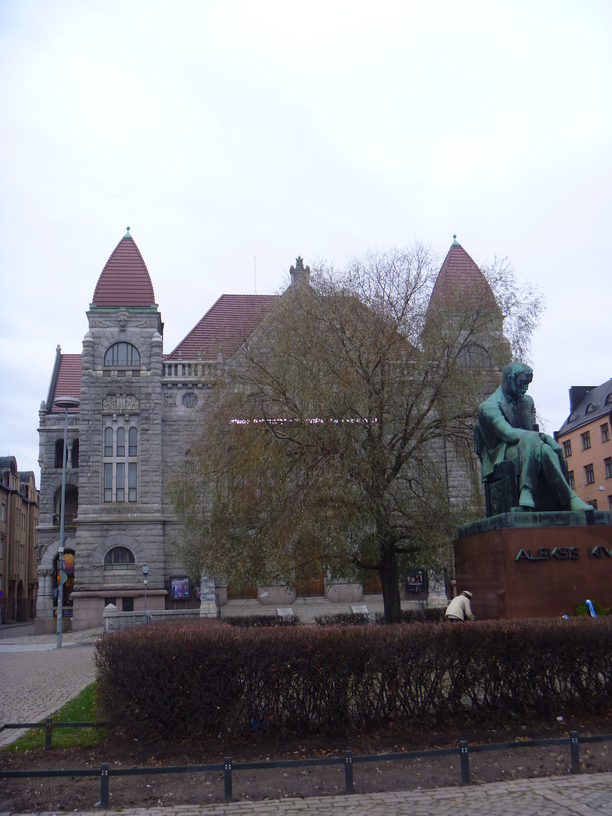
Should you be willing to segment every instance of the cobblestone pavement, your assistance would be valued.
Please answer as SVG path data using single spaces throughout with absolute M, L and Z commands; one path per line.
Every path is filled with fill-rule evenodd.
M 94 654 L 94 644 L 102 629 L 64 634 L 62 649 L 56 649 L 56 635 L 13 637 L 0 643 L 0 724 L 20 722 L 40 722 L 77 695 L 81 690 L 95 679 Z M 0 732 L 0 748 L 9 744 L 23 734 L 24 730 L 12 729 Z
M 401 793 L 377 794 L 252 802 L 239 802 L 208 807 L 189 806 L 168 808 L 124 809 L 121 816 L 329 816 L 434 816 L 537 816 L 584 816 L 612 814 L 612 773 L 525 780 L 473 786 Z M 110 816 L 116 812 L 95 810 L 87 813 L 75 813 L 71 816 Z M 37 816 L 58 816 L 50 813 Z

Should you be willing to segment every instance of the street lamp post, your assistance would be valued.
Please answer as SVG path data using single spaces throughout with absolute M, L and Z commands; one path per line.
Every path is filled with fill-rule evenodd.
M 147 580 L 149 569 L 148 565 L 143 565 L 142 571 L 144 578 L 144 613 L 145 623 L 147 623 Z
M 57 635 L 56 648 L 62 648 L 63 610 L 63 588 L 66 578 L 64 569 L 65 517 L 65 500 L 66 478 L 67 454 L 67 436 L 68 410 L 71 408 L 78 408 L 81 401 L 77 398 L 65 396 L 54 399 L 54 405 L 65 410 L 62 473 L 61 501 L 60 514 L 60 539 L 58 551 L 58 564 L 60 577 L 58 589 L 57 610 Z

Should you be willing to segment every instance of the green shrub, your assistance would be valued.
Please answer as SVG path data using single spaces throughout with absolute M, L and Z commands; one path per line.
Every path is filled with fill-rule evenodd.
M 591 615 L 590 610 L 585 600 L 580 602 L 576 607 L 574 615 L 578 616 L 585 616 L 590 617 Z M 608 615 L 611 613 L 612 609 L 605 609 L 596 601 L 591 600 L 591 602 L 598 617 L 603 617 Z

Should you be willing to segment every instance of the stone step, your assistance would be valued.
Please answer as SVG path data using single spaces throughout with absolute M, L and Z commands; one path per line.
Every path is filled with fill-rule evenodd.
M 382 594 L 364 596 L 361 601 L 353 603 L 345 603 L 331 602 L 322 596 L 309 596 L 296 598 L 292 604 L 287 604 L 279 608 L 292 608 L 296 616 L 304 623 L 314 623 L 316 617 L 327 615 L 347 614 L 352 612 L 352 607 L 366 606 L 371 616 L 384 611 Z M 248 599 L 230 599 L 221 608 L 221 618 L 263 615 L 277 615 L 277 607 L 270 605 L 265 605 L 255 598 Z M 425 605 L 420 601 L 401 601 L 402 609 L 418 609 Z

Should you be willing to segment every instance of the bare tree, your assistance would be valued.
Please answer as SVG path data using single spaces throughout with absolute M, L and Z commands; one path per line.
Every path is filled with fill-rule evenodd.
M 437 564 L 459 521 L 473 515 L 479 493 L 472 452 L 472 431 L 477 404 L 496 386 L 500 369 L 509 359 L 509 345 L 502 332 L 504 316 L 486 281 L 459 292 L 432 293 L 437 265 L 422 246 L 372 254 L 339 270 L 321 263 L 308 282 L 290 287 L 228 367 L 212 412 L 205 417 L 200 438 L 192 447 L 191 473 L 176 482 L 173 502 L 184 527 L 182 554 L 187 567 L 237 586 L 295 584 L 322 572 L 330 579 L 363 579 L 364 573 L 377 572 L 382 586 L 386 621 L 401 619 L 399 577 L 408 566 Z M 448 450 L 465 475 L 458 495 L 452 495 L 444 471 Z M 506 292 L 510 316 L 517 302 Z

